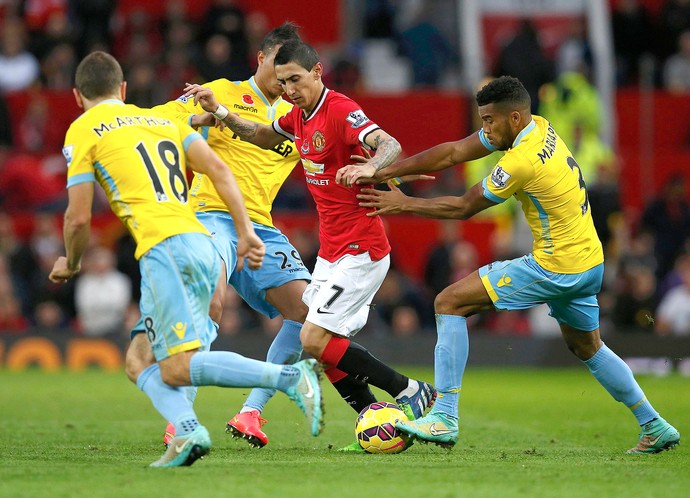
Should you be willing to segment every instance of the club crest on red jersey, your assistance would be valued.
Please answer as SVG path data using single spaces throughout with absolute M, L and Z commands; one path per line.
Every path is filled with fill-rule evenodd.
M 244 104 L 250 105 L 254 105 L 254 102 L 252 96 L 248 94 L 243 94 L 242 96 L 242 100 Z
M 314 148 L 317 152 L 321 152 L 324 148 L 326 143 L 324 134 L 320 130 L 316 130 L 312 136 L 312 144 Z

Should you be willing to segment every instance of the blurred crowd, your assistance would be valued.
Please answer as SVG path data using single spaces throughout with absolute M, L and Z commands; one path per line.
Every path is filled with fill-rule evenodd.
M 169 0 L 158 17 L 141 8 L 121 17 L 116 0 L 5 0 L 0 5 L 0 331 L 18 333 L 51 330 L 94 336 L 124 335 L 138 318 L 139 276 L 132 238 L 121 230 L 112 234 L 112 227 L 96 228 L 79 277 L 66 285 L 56 286 L 46 278 L 55 259 L 63 250 L 59 219 L 65 205 L 64 160 L 60 154 L 63 136 L 47 123 L 45 92 L 69 93 L 77 62 L 95 48 L 112 52 L 122 63 L 128 83 L 128 102 L 147 107 L 178 97 L 185 82 L 203 82 L 219 78 L 244 79 L 254 73 L 256 51 L 264 34 L 272 28 L 261 14 L 247 13 L 234 0 L 207 0 L 206 9 L 190 17 L 188 0 Z M 556 50 L 546 50 L 535 25 L 526 19 L 500 48 L 491 73 L 518 76 L 533 96 L 534 111 L 548 118 L 572 150 L 583 170 L 594 221 L 607 255 L 605 285 L 600 298 L 603 330 L 690 336 L 690 207 L 684 175 L 670 175 L 664 187 L 635 220 L 627 215 L 620 196 L 619 165 L 612 149 L 600 139 L 600 102 L 595 88 L 590 84 L 592 59 L 583 22 L 575 22 Z M 450 22 L 457 28 L 457 20 L 440 13 L 455 2 L 411 0 L 363 0 L 361 39 L 335 47 L 317 47 L 326 57 L 326 85 L 345 92 L 367 90 L 358 48 L 366 40 L 388 40 L 395 48 L 395 56 L 405 58 L 411 70 L 409 87 L 436 87 L 447 83 L 459 66 L 459 51 L 447 29 Z M 667 0 L 654 17 L 636 0 L 612 1 L 617 82 L 622 86 L 637 84 L 642 60 L 654 60 L 653 82 L 671 92 L 690 92 L 690 0 Z M 457 222 L 439 223 L 438 241 L 424 257 L 424 275 L 419 279 L 399 270 L 394 263 L 376 299 L 368 327 L 372 333 L 407 335 L 433 331 L 433 298 L 440 290 L 484 264 Z M 496 226 L 491 239 L 491 259 L 509 259 L 531 251 L 531 236 L 514 199 L 479 215 Z M 560 334 L 544 305 L 525 312 L 492 313 L 472 318 L 485 333 L 542 336 Z M 440 175 L 442 180 L 426 187 L 405 186 L 419 195 L 457 195 L 483 178 L 498 159 L 496 154 Z M 258 330 L 269 335 L 278 331 L 280 318 L 270 321 L 252 311 L 230 288 L 219 332 L 230 335 Z M 276 200 L 275 209 L 311 209 L 307 194 L 300 177 L 290 178 Z M 314 230 L 291 230 L 288 234 L 311 269 L 319 246 Z M 20 120 L 10 120 L 6 99 L 23 90 L 32 96 Z M 95 212 L 108 210 L 102 194 L 96 201 Z

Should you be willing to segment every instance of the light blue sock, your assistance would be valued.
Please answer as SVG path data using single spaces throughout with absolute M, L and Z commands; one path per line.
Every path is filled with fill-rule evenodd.
M 616 400 L 625 404 L 633 413 L 637 419 L 639 424 L 642 425 L 660 416 L 651 405 L 636 381 L 631 370 L 626 363 L 604 344 L 600 348 L 590 359 L 583 361 L 588 367 L 590 371 L 599 382 L 609 393 Z
M 300 359 L 302 352 L 302 347 L 299 335 L 302 325 L 298 322 L 288 320 L 284 320 L 282 325 L 271 345 L 267 354 L 267 361 L 271 363 L 280 364 L 293 364 Z M 275 389 L 256 388 L 251 391 L 242 408 L 248 408 L 255 409 L 262 412 L 266 404 L 275 393 Z
M 435 314 L 438 338 L 435 348 L 435 386 L 438 392 L 438 397 L 432 411 L 438 411 L 458 419 L 458 406 L 460 390 L 469 352 L 469 343 L 466 318 L 461 316 L 442 314 Z
M 184 386 L 183 388 L 187 397 L 192 405 L 194 404 L 197 395 L 198 387 L 191 385 L 189 386 Z M 216 331 L 216 334 L 219 329 L 219 325 L 214 321 L 209 318 L 209 321 Z M 200 348 L 200 351 L 210 351 L 210 341 L 208 344 L 204 345 Z
M 204 386 L 211 385 L 223 387 L 260 387 L 278 389 L 284 392 L 299 380 L 300 372 L 295 367 L 278 365 L 248 358 L 233 352 L 221 351 L 209 351 L 207 352 L 198 352 L 193 355 L 190 362 L 190 376 L 193 386 Z
M 171 421 L 175 426 L 177 435 L 183 435 L 191 431 L 199 424 L 191 402 L 188 399 L 186 389 L 177 387 L 172 387 L 162 381 L 159 365 L 157 363 L 148 367 L 141 372 L 137 379 L 137 385 L 151 400 L 154 406 L 157 410 L 167 421 Z

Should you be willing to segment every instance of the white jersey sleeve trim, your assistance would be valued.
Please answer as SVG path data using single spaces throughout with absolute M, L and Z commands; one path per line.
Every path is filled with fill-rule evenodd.
M 295 136 L 283 130 L 278 123 L 278 120 L 274 120 L 276 121 L 273 121 L 271 126 L 275 132 L 281 135 L 294 142 L 295 140 Z
M 359 133 L 358 138 L 361 143 L 365 143 L 366 136 L 374 131 L 381 128 L 376 124 L 373 123 L 364 129 Z

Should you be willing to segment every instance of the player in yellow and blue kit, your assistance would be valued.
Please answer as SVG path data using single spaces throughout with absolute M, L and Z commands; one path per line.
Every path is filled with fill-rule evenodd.
M 252 360 L 230 352 L 208 350 L 217 333 L 208 316 L 210 300 L 221 272 L 221 260 L 208 232 L 196 218 L 188 200 L 189 191 L 185 175 L 188 157 L 192 169 L 209 177 L 234 220 L 238 238 L 236 250 L 229 257 L 234 268 L 235 258 L 247 258 L 250 268 L 260 268 L 265 248 L 255 233 L 244 207 L 242 196 L 231 172 L 193 128 L 154 112 L 124 103 L 126 85 L 118 62 L 105 52 L 94 52 L 86 57 L 77 68 L 74 93 L 78 104 L 85 111 L 68 129 L 63 150 L 68 165 L 67 182 L 69 202 L 65 215 L 64 234 L 67 257 L 58 258 L 49 277 L 54 282 L 65 282 L 79 272 L 81 258 L 89 240 L 91 211 L 95 181 L 103 187 L 113 211 L 129 230 L 137 244 L 135 256 L 139 261 L 142 277 L 140 311 L 156 362 L 143 370 L 137 378 L 137 386 L 147 394 L 161 415 L 175 424 L 177 435 L 161 458 L 151 465 L 155 467 L 190 465 L 210 450 L 211 442 L 207 430 L 200 424 L 182 386 L 264 387 L 281 390 L 297 403 L 308 417 L 312 434 L 317 436 L 321 429 L 321 399 L 316 361 L 312 360 L 286 366 Z
M 450 448 L 457 442 L 459 393 L 469 350 L 466 317 L 492 307 L 500 310 L 523 309 L 546 303 L 559 324 L 566 344 L 611 395 L 630 409 L 642 428 L 638 444 L 627 453 L 656 453 L 679 444 L 680 433 L 656 412 L 635 380 L 629 367 L 601 341 L 599 333 L 599 309 L 596 297 L 601 288 L 603 273 L 603 251 L 593 225 L 585 184 L 580 167 L 554 129 L 543 117 L 530 115 L 530 97 L 518 79 L 503 76 L 487 84 L 476 95 L 483 126 L 479 132 L 459 141 L 442 144 L 378 171 L 362 165 L 347 166 L 338 173 L 342 183 L 377 181 L 414 173 L 428 173 L 482 157 L 496 150 L 506 151 L 487 178 L 470 189 L 465 195 L 423 199 L 407 197 L 393 186 L 386 192 L 367 189 L 360 196 L 362 206 L 377 208 L 373 215 L 409 212 L 432 218 L 466 219 L 513 196 L 520 202 L 534 237 L 533 253 L 521 258 L 491 263 L 445 289 L 435 299 L 438 340 L 435 350 L 435 376 L 439 397 L 431 412 L 419 420 L 398 422 L 395 426 L 412 436 Z
M 153 108 L 197 128 L 215 153 L 231 168 L 243 195 L 246 208 L 256 233 L 266 245 L 266 254 L 260 269 L 253 270 L 246 267 L 235 270 L 233 256 L 238 239 L 233 219 L 207 175 L 196 173 L 191 184 L 189 198 L 199 220 L 211 233 L 224 262 L 221 279 L 211 302 L 211 319 L 217 324 L 221 318 L 227 283 L 231 284 L 246 303 L 270 319 L 282 314 L 283 322 L 267 354 L 267 362 L 290 364 L 299 360 L 302 350 L 299 333 L 308 310 L 301 297 L 311 277 L 298 252 L 281 231 L 274 226 L 271 214 L 272 204 L 280 188 L 299 160 L 299 154 L 291 140 L 285 140 L 268 151 L 243 141 L 231 131 L 213 126 L 215 119 L 191 98 L 183 97 Z M 268 124 L 290 111 L 293 106 L 282 98 L 283 91 L 275 75 L 273 60 L 279 48 L 287 41 L 299 38 L 295 24 L 287 22 L 272 30 L 264 38 L 257 56 L 257 69 L 255 75 L 246 81 L 215 80 L 203 85 L 233 112 L 255 122 Z M 261 447 L 268 443 L 268 436 L 260 429 L 265 421 L 260 415 L 264 407 L 276 390 L 254 388 L 248 397 L 241 411 L 228 422 L 227 429 L 234 437 L 243 437 L 253 446 Z M 147 365 L 145 345 L 135 336 L 145 328 L 141 321 L 134 327 L 133 340 L 136 344 L 128 356 L 128 374 L 133 382 Z M 166 445 L 175 434 L 170 423 L 163 438 Z M 188 388 L 190 399 L 195 397 L 194 388 Z

